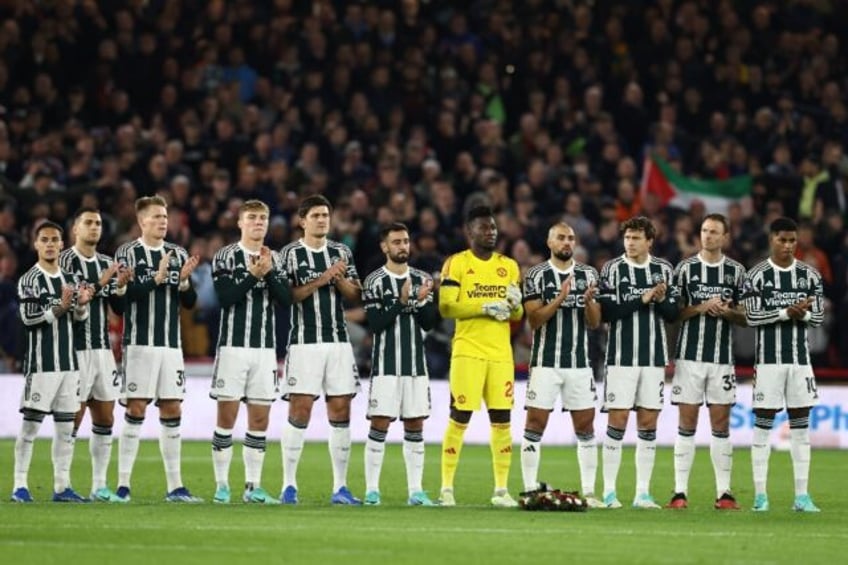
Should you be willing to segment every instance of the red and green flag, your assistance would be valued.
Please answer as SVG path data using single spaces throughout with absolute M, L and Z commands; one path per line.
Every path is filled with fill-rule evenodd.
M 667 161 L 656 155 L 645 160 L 641 189 L 642 199 L 649 193 L 658 197 L 661 207 L 672 206 L 687 210 L 696 199 L 704 204 L 707 213 L 727 213 L 728 204 L 750 196 L 752 188 L 752 178 L 748 175 L 734 177 L 724 180 L 705 180 L 685 176 L 674 169 Z

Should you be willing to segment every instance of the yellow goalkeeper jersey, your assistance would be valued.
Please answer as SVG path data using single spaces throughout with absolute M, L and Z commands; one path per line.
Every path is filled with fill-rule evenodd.
M 497 361 L 513 362 L 509 321 L 498 321 L 482 313 L 483 304 L 506 299 L 508 284 L 519 285 L 520 277 L 519 267 L 514 260 L 496 252 L 487 260 L 478 259 L 469 249 L 449 257 L 442 268 L 439 295 L 439 310 L 443 317 L 456 319 L 456 326 L 451 355 L 464 356 Z M 511 313 L 511 320 L 519 320 L 523 314 L 523 308 L 519 307 Z

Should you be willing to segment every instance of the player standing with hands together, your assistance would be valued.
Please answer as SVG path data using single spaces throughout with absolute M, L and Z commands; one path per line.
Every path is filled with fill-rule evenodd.
M 38 259 L 37 263 L 21 277 L 18 283 L 18 297 L 20 301 L 20 313 L 26 332 L 26 353 L 23 370 L 26 381 L 21 401 L 22 427 L 15 444 L 14 485 L 11 501 L 28 503 L 33 501 L 27 482 L 35 438 L 46 414 L 52 414 L 54 425 L 52 456 L 54 475 L 53 502 L 88 502 L 71 488 L 70 475 L 74 443 L 72 435 L 75 415 L 79 408 L 79 374 L 73 339 L 73 322 L 85 320 L 89 315 L 89 304 L 94 292 L 93 287 L 83 284 L 79 286 L 73 274 L 62 270 L 59 264 L 59 255 L 63 245 L 61 226 L 51 222 L 44 222 L 36 229 L 34 246 Z
M 123 393 L 127 408 L 119 445 L 118 486 L 116 494 L 124 503 L 130 500 L 130 481 L 139 446 L 139 435 L 148 404 L 153 402 L 159 407 L 160 427 L 159 445 L 165 468 L 167 487 L 166 500 L 170 502 L 202 502 L 181 483 L 181 402 L 185 393 L 185 371 L 181 340 L 179 315 L 180 305 L 190 307 L 196 302 L 196 294 L 191 285 L 190 277 L 200 258 L 188 255 L 182 247 L 165 241 L 168 224 L 167 204 L 160 196 L 138 198 L 136 202 L 137 219 L 141 228 L 141 237 L 120 247 L 116 253 L 116 260 L 133 272 L 133 279 L 127 286 L 123 344 L 124 389 Z
M 212 452 L 216 484 L 215 503 L 230 503 L 229 470 L 233 452 L 232 433 L 242 399 L 246 402 L 248 423 L 242 451 L 245 470 L 245 487 L 242 498 L 245 503 L 279 504 L 278 499 L 261 487 L 261 477 L 266 448 L 266 434 L 271 406 L 279 390 L 276 347 L 274 302 L 291 305 L 291 292 L 279 257 L 263 244 L 268 230 L 269 212 L 267 205 L 258 200 L 248 200 L 240 206 L 238 223 L 241 233 L 240 241 L 219 250 L 213 258 L 213 276 L 216 293 L 222 310 L 215 368 L 210 396 L 217 400 L 217 423 L 212 442 Z
M 797 244 L 797 226 L 792 219 L 780 217 L 770 224 L 770 257 L 749 270 L 743 289 L 748 325 L 757 328 L 755 374 L 753 386 L 754 434 L 751 453 L 755 494 L 753 511 L 768 511 L 767 479 L 770 454 L 770 433 L 777 412 L 785 407 L 788 411 L 790 432 L 790 452 L 793 465 L 795 492 L 793 509 L 800 512 L 820 512 L 808 493 L 809 470 L 811 457 L 809 415 L 818 398 L 815 377 L 810 361 L 808 328 L 823 324 L 823 288 L 821 275 L 811 266 L 795 259 L 794 255 Z
M 597 466 L 597 448 L 593 424 L 597 399 L 595 383 L 588 352 L 588 330 L 597 328 L 601 320 L 601 306 L 596 300 L 598 273 L 594 268 L 574 261 L 573 254 L 578 239 L 569 224 L 557 223 L 549 229 L 547 244 L 551 253 L 549 260 L 533 267 L 526 274 L 524 284 L 524 308 L 534 333 L 530 359 L 530 377 L 526 394 L 526 421 L 521 450 L 522 471 L 525 490 L 533 490 L 539 487 L 537 478 L 541 455 L 541 440 L 557 398 L 561 398 L 563 410 L 570 412 L 577 440 L 577 454 L 581 478 L 581 490 L 591 508 L 601 505 L 594 495 Z
M 666 322 L 674 322 L 678 316 L 678 289 L 672 284 L 673 270 L 668 261 L 649 255 L 656 233 L 650 219 L 641 216 L 629 219 L 621 225 L 620 230 L 624 241 L 625 253 L 605 264 L 600 275 L 602 319 L 610 324 L 606 358 L 606 374 L 604 407 L 608 412 L 608 427 L 603 449 L 604 507 L 621 508 L 616 492 L 616 482 L 621 460 L 621 445 L 631 411 L 635 408 L 638 432 L 636 451 L 636 491 L 632 507 L 650 509 L 660 508 L 649 492 L 656 452 L 656 432 L 658 416 L 664 401 L 665 368 L 668 362 Z
M 333 492 L 330 499 L 332 504 L 359 505 L 362 501 L 352 495 L 347 486 L 347 474 L 351 447 L 350 422 L 351 399 L 359 389 L 358 372 L 344 317 L 343 300 L 353 303 L 361 301 L 361 287 L 351 251 L 346 245 L 328 239 L 332 208 L 325 196 L 313 195 L 303 200 L 298 211 L 303 234 L 303 238 L 284 247 L 281 252 L 283 265 L 292 289 L 291 327 L 284 374 L 283 398 L 289 402 L 289 416 L 282 433 L 283 485 L 281 500 L 284 504 L 297 504 L 298 496 L 296 475 L 303 447 L 305 431 L 310 421 L 313 403 L 321 394 L 325 394 L 330 430 L 328 444 L 333 470 Z
M 430 393 L 424 346 L 424 336 L 437 322 L 437 309 L 433 299 L 431 278 L 423 272 L 408 266 L 410 244 L 408 228 L 403 223 L 393 223 L 381 229 L 381 248 L 386 256 L 386 264 L 365 278 L 363 295 L 369 327 L 373 334 L 372 361 L 368 414 L 370 429 L 365 448 L 366 505 L 378 505 L 381 501 L 379 483 L 385 449 L 385 441 L 390 422 L 399 418 L 403 421 L 404 432 L 403 455 L 407 474 L 408 504 L 414 506 L 433 506 L 432 502 L 422 488 L 422 481 L 424 461 L 423 424 L 430 412 Z

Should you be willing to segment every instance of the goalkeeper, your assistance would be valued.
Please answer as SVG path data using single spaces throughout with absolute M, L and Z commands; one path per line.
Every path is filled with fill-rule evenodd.
M 465 433 L 473 412 L 479 409 L 485 400 L 491 426 L 491 445 L 495 487 L 491 502 L 495 507 L 516 507 L 517 503 L 509 494 L 507 488 L 512 451 L 512 440 L 510 428 L 510 414 L 513 403 L 514 367 L 510 336 L 510 321 L 520 320 L 523 314 L 519 284 L 520 276 L 517 262 L 494 251 L 497 240 L 497 227 L 491 208 L 477 207 L 469 211 L 465 225 L 470 248 L 448 258 L 442 269 L 439 299 L 439 310 L 442 317 L 456 319 L 456 328 L 453 340 L 450 374 L 451 408 L 449 422 L 444 436 L 441 462 L 442 484 L 439 502 L 444 506 L 455 506 L 454 480 Z

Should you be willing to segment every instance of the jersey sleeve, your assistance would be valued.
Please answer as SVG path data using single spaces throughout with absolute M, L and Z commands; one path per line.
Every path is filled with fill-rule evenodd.
M 757 326 L 771 324 L 780 321 L 780 313 L 778 309 L 769 310 L 765 309 L 762 299 L 762 290 L 759 285 L 761 280 L 749 274 L 744 281 L 742 293 L 746 312 L 746 319 L 749 326 Z
M 230 247 L 225 247 L 217 252 L 213 258 L 212 267 L 213 286 L 221 308 L 226 309 L 244 300 L 249 292 L 258 281 L 252 274 L 248 273 L 242 281 L 236 283 L 234 276 L 234 264 Z
M 292 301 L 291 287 L 285 274 L 282 258 L 278 252 L 271 251 L 272 265 L 272 269 L 266 276 L 266 280 L 268 284 L 269 290 L 274 299 L 281 305 L 291 305 Z
M 524 302 L 536 300 L 542 300 L 543 296 L 542 291 L 543 291 L 541 282 L 542 276 L 542 271 L 539 269 L 531 269 L 526 274 L 524 278 L 523 291 L 524 296 L 523 297 Z
M 296 267 L 294 264 L 294 253 L 292 243 L 282 248 L 279 253 L 279 260 L 282 276 L 286 279 L 290 286 L 296 286 L 296 278 L 295 280 Z
M 737 274 L 734 286 L 733 302 L 737 305 L 743 304 L 743 288 L 747 275 L 746 269 L 739 263 L 737 266 Z
M 612 261 L 605 264 L 600 275 L 600 285 L 598 297 L 598 301 L 601 305 L 602 313 L 602 319 L 607 322 L 613 322 L 624 318 L 639 309 L 642 301 L 638 298 L 627 301 L 623 301 L 620 296 L 618 288 L 618 282 L 615 267 L 616 263 Z
M 348 246 L 344 246 L 343 251 L 343 256 L 346 263 L 346 278 L 359 282 L 359 276 L 355 264 L 352 252 Z
M 443 266 L 441 274 L 442 279 L 439 291 L 439 312 L 444 318 L 465 319 L 480 316 L 482 312 L 478 304 L 462 300 L 460 290 L 465 264 L 461 254 L 455 254 L 448 258 Z
M 824 321 L 824 306 L 823 283 L 822 277 L 820 273 L 812 269 L 809 270 L 808 285 L 810 288 L 810 295 L 813 299 L 810 309 L 810 318 L 807 322 L 808 325 L 815 327 L 821 326 Z
M 673 322 L 679 317 L 680 288 L 674 282 L 674 277 L 673 270 L 669 262 L 663 261 L 661 265 L 663 280 L 666 284 L 666 292 L 664 300 L 656 303 L 656 310 L 667 322 Z
M 20 316 L 24 325 L 28 327 L 53 323 L 55 318 L 49 303 L 41 299 L 40 290 L 36 281 L 30 281 L 25 277 L 20 280 L 18 284 L 18 292 Z

